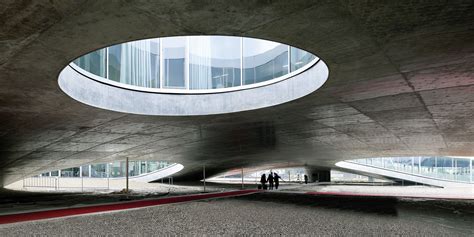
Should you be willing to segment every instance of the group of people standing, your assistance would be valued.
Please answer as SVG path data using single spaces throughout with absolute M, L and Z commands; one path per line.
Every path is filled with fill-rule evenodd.
M 278 174 L 274 172 L 270 172 L 270 173 L 267 178 L 265 174 L 266 173 L 262 174 L 260 182 L 261 184 L 261 188 L 263 189 L 267 189 L 267 187 L 266 183 L 268 182 L 268 188 L 269 190 L 273 190 L 273 188 L 278 189 L 280 178 L 283 182 L 284 181 Z

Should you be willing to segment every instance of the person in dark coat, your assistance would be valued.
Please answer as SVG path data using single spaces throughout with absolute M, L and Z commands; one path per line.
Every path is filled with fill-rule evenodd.
M 265 190 L 266 181 L 267 183 L 266 175 L 264 174 L 262 174 L 260 182 L 263 190 L 264 188 Z
M 276 173 L 275 172 L 273 176 L 274 178 L 275 189 L 278 189 L 279 184 L 279 180 L 280 178 L 283 182 L 284 180 Z
M 268 176 L 267 180 L 269 183 L 269 190 L 273 190 L 274 182 L 274 178 L 272 174 L 272 172 L 270 172 L 270 174 Z
M 308 182 L 308 177 L 305 173 L 304 177 L 304 181 L 306 185 Z

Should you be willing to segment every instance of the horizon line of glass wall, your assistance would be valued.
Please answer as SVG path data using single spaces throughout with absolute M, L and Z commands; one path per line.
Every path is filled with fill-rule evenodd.
M 101 49 L 95 51 L 80 57 L 73 61 L 79 67 L 95 75 L 117 82 L 129 85 L 148 88 L 195 90 L 202 90 L 235 87 L 258 83 L 278 78 L 300 69 L 318 57 L 306 51 L 287 45 L 265 40 L 232 36 L 178 36 L 134 41 L 115 45 Z
M 125 161 L 116 161 L 109 163 L 84 165 L 79 167 L 75 167 L 47 172 L 42 173 L 37 177 L 78 177 L 101 178 L 117 178 L 126 176 L 126 165 Z M 131 177 L 153 172 L 160 169 L 168 167 L 174 164 L 169 162 L 163 161 L 129 161 L 129 176 Z
M 464 182 L 474 183 L 474 179 L 473 168 L 474 158 L 448 157 L 429 157 L 418 156 L 414 157 L 395 157 L 369 158 L 345 161 L 347 162 L 351 162 L 393 170 L 411 174 L 416 174 L 429 177 L 446 180 Z

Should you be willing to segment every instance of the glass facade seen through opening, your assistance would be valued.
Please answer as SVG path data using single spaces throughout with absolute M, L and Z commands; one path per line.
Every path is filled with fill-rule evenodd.
M 185 91 L 230 88 L 254 84 L 280 78 L 293 72 L 297 72 L 318 59 L 315 55 L 300 49 L 271 41 L 249 38 L 229 36 L 181 36 L 140 40 L 115 45 L 89 53 L 74 60 L 74 64 L 94 75 L 119 83 L 138 87 L 171 90 L 181 90 Z
M 385 157 L 381 158 L 372 158 L 360 159 L 349 161 L 361 164 L 372 166 L 413 174 L 446 180 L 474 183 L 473 164 L 473 158 L 455 157 Z
M 79 167 L 75 167 L 47 172 L 43 173 L 38 176 L 43 177 L 79 177 L 102 178 L 117 178 L 126 176 L 126 165 L 125 161 L 116 161 L 111 163 L 101 164 L 96 164 L 84 165 Z M 132 177 L 153 172 L 163 168 L 165 168 L 170 166 L 174 164 L 169 162 L 163 161 L 129 161 L 129 176 Z

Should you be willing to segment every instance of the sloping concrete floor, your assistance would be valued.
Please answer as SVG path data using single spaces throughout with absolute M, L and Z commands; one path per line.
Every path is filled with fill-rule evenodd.
M 107 193 L 123 190 L 126 186 L 125 180 L 110 180 L 109 184 L 107 184 L 107 180 L 100 180 L 100 183 L 95 182 L 93 179 L 89 179 L 88 182 L 81 186 L 81 178 L 68 179 L 70 180 L 61 179 L 59 188 L 57 190 L 53 187 L 23 187 L 21 180 L 5 187 L 8 189 L 20 191 L 41 192 L 70 192 L 74 193 L 81 192 Z M 153 193 L 157 192 L 162 193 L 186 193 L 200 191 L 202 190 L 198 183 L 193 185 L 171 185 L 167 182 L 162 183 L 158 182 L 152 183 L 148 183 L 133 181 L 129 181 L 129 189 L 141 193 Z
M 0 236 L 45 235 L 49 236 L 92 235 L 128 236 L 132 235 L 149 236 L 176 235 L 248 235 L 257 234 L 295 235 L 354 236 L 474 236 L 474 202 L 442 201 L 427 201 L 399 200 L 392 198 L 328 197 L 272 192 L 268 192 L 238 197 L 183 203 L 116 212 L 4 225 L 0 226 Z
M 88 192 L 81 193 L 68 191 L 64 192 L 36 191 L 38 192 L 12 190 L 6 189 L 0 189 L 0 215 L 45 210 L 49 210 L 61 208 L 79 207 L 80 206 L 100 204 L 134 200 L 138 200 L 161 197 L 200 193 L 203 191 L 202 187 L 185 185 L 169 185 L 157 183 L 150 183 L 148 187 L 144 188 L 132 189 L 130 194 L 124 194 L 117 192 L 110 191 Z M 215 186 L 207 186 L 206 191 L 211 192 L 217 192 L 229 190 L 229 186 Z
M 394 186 L 386 185 L 380 186 L 355 184 L 351 185 L 347 184 L 325 184 L 311 183 L 313 184 L 302 185 L 295 187 L 291 187 L 285 188 L 286 191 L 293 192 L 306 192 L 329 193 L 352 194 L 356 195 L 377 196 L 411 197 L 439 198 L 468 199 L 474 200 L 474 188 L 441 188 L 437 187 L 416 185 L 408 186 Z

